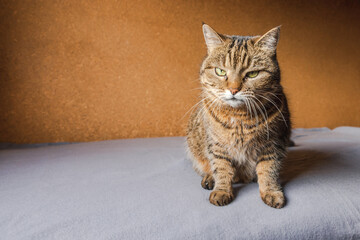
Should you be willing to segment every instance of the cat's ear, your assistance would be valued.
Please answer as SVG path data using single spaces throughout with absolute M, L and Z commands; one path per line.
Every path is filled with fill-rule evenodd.
M 255 47 L 261 48 L 263 50 L 267 52 L 275 53 L 278 41 L 279 41 L 280 29 L 281 26 L 279 26 L 272 29 L 256 40 Z
M 205 40 L 207 46 L 209 51 L 210 51 L 215 48 L 220 46 L 223 45 L 224 41 L 224 39 L 214 30 L 209 26 L 206 24 L 204 22 L 202 27 Z

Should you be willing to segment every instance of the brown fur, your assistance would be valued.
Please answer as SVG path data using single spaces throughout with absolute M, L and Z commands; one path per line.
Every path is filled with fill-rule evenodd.
M 249 183 L 257 178 L 262 200 L 271 207 L 280 208 L 284 206 L 285 199 L 278 181 L 278 175 L 281 163 L 286 155 L 286 148 L 290 141 L 290 116 L 285 95 L 280 84 L 280 72 L 276 57 L 276 49 L 280 28 L 275 28 L 262 36 L 251 37 L 229 36 L 217 33 L 207 25 L 203 25 L 204 36 L 208 47 L 208 54 L 201 67 L 200 76 L 202 87 L 202 99 L 190 117 L 187 132 L 187 141 L 190 155 L 194 168 L 203 178 L 201 185 L 206 189 L 214 189 L 210 196 L 209 200 L 213 205 L 222 206 L 230 203 L 233 199 L 232 183 L 237 182 Z M 215 68 L 220 68 L 226 71 L 226 76 L 218 76 L 215 72 Z M 248 74 L 253 71 L 258 72 L 257 76 L 250 79 Z

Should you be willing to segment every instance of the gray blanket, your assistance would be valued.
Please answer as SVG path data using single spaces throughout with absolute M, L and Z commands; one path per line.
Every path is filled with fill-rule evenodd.
M 295 129 L 293 136 L 296 146 L 290 148 L 290 153 L 282 174 L 282 182 L 287 200 L 287 205 L 282 209 L 273 209 L 264 204 L 260 198 L 257 184 L 234 185 L 236 198 L 229 206 L 217 207 L 208 203 L 209 191 L 202 189 L 200 184 L 201 178 L 192 170 L 190 162 L 185 158 L 184 137 L 120 140 L 25 148 L 0 150 L 0 239 L 7 239 L 189 239 L 360 239 L 360 128 L 341 127 L 331 130 L 326 128 L 316 129 Z

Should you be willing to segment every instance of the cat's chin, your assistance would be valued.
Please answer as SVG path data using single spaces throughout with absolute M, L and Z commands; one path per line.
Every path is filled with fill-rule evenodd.
M 231 100 L 226 100 L 226 104 L 227 104 L 233 108 L 239 108 L 245 105 L 245 102 L 241 100 L 235 99 L 237 100 L 229 99 Z

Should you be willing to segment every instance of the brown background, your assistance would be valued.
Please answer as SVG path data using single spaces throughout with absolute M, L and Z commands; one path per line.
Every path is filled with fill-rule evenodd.
M 278 49 L 278 57 L 282 70 L 283 84 L 289 98 L 294 127 L 335 127 L 345 125 L 360 126 L 360 59 L 359 43 L 360 31 L 360 1 L 242 1 L 136 1 L 132 0 L 116 1 L 6 1 L 0 0 L 0 37 L 0 142 L 34 143 L 39 142 L 84 141 L 124 138 L 184 135 L 184 126 L 189 114 L 183 116 L 198 100 L 198 70 L 206 50 L 201 30 L 201 21 L 205 22 L 219 31 L 227 34 L 254 35 L 261 34 L 278 25 L 282 25 L 281 38 Z

